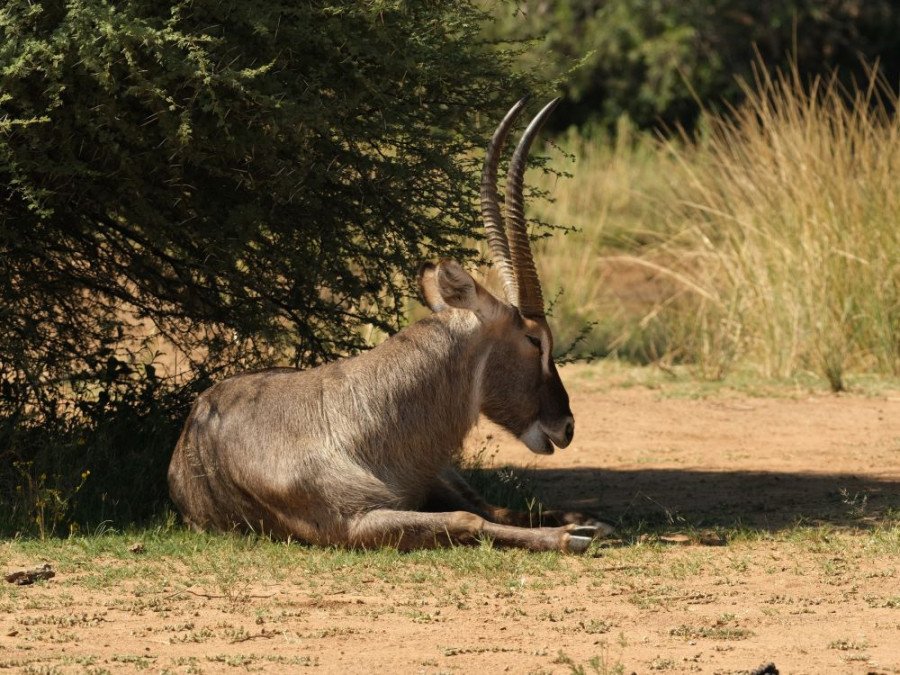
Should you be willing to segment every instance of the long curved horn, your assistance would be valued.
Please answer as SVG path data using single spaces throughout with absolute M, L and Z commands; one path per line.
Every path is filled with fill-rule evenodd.
M 519 294 L 517 306 L 523 316 L 537 318 L 545 316 L 542 292 L 535 266 L 527 230 L 524 213 L 523 182 L 527 157 L 533 141 L 561 99 L 557 98 L 549 103 L 538 113 L 525 130 L 511 161 L 506 184 L 506 228 L 512 264 L 516 279 Z
M 501 150 L 510 130 L 518 116 L 530 97 L 526 96 L 517 102 L 508 112 L 496 129 L 487 147 L 485 161 L 482 174 L 481 193 L 481 208 L 488 244 L 503 285 L 506 298 L 513 306 L 518 306 L 519 293 L 508 241 L 501 214 L 497 189 L 497 169 Z

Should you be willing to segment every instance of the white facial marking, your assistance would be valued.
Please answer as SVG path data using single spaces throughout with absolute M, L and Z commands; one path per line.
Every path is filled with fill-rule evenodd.
M 554 450 L 553 445 L 541 427 L 539 422 L 535 420 L 529 427 L 519 438 L 531 451 L 537 454 L 553 454 Z
M 476 364 L 473 381 L 472 403 L 470 407 L 470 412 L 473 422 L 477 419 L 481 410 L 484 373 L 491 353 L 491 347 L 487 348 Z
M 546 331 L 541 331 L 540 339 L 541 341 L 541 359 L 543 372 L 546 376 L 550 376 L 550 371 L 551 349 L 549 336 Z

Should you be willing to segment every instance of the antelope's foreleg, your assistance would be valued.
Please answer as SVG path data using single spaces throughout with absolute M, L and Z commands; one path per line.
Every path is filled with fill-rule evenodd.
M 534 551 L 584 552 L 597 532 L 596 527 L 572 525 L 554 528 L 525 528 L 493 523 L 476 514 L 464 511 L 433 513 L 379 509 L 351 517 L 345 521 L 347 526 L 346 541 L 332 541 L 359 548 L 391 546 L 406 550 L 454 545 L 473 545 L 485 540 L 492 542 L 495 546 L 522 548 Z
M 432 492 L 429 501 L 445 508 L 429 508 L 429 510 L 465 510 L 477 513 L 486 519 L 495 523 L 523 527 L 559 527 L 567 525 L 583 525 L 596 528 L 598 537 L 607 536 L 615 530 L 611 525 L 588 514 L 559 510 L 537 510 L 526 512 L 493 505 L 484 500 L 465 480 L 456 470 L 449 467 L 440 473 L 440 482 Z

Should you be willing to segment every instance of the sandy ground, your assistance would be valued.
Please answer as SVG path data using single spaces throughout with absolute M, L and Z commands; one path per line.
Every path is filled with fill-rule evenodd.
M 487 673 L 668 672 L 747 673 L 772 661 L 782 673 L 900 673 L 900 587 L 897 530 L 878 530 L 886 513 L 900 505 L 900 394 L 870 396 L 807 394 L 762 398 L 723 393 L 700 399 L 670 396 L 664 388 L 608 388 L 580 371 L 565 369 L 577 423 L 574 445 L 549 457 L 538 457 L 484 423 L 471 438 L 471 452 L 486 449 L 496 465 L 530 466 L 535 489 L 549 503 L 593 511 L 649 535 L 609 541 L 586 557 L 559 556 L 542 568 L 521 551 L 495 554 L 496 572 L 464 572 L 464 551 L 448 569 L 418 565 L 415 575 L 353 569 L 323 572 L 316 580 L 246 579 L 235 596 L 197 585 L 186 591 L 179 566 L 171 562 L 170 583 L 150 591 L 133 579 L 99 590 L 70 573 L 0 598 L 0 667 L 27 672 L 296 672 L 303 669 L 332 673 Z M 6 567 L 36 563 L 17 554 L 2 560 Z M 127 559 L 95 563 L 127 567 Z

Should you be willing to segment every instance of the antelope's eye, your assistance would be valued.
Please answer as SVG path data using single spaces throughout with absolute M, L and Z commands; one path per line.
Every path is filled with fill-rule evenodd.
M 527 339 L 539 350 L 541 350 L 541 341 L 538 337 L 530 335 L 526 335 Z

